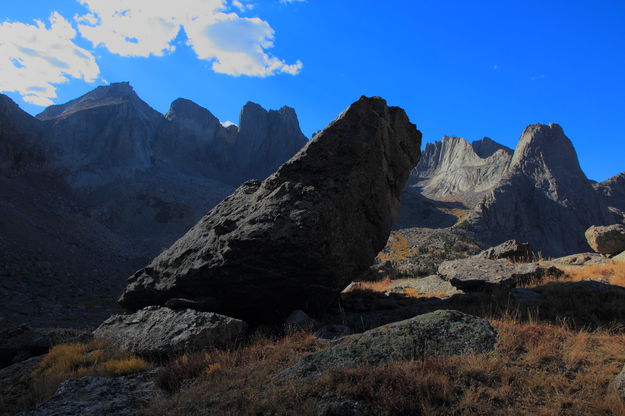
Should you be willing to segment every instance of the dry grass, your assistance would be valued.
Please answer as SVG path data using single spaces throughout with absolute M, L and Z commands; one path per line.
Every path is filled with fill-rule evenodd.
M 393 282 L 390 278 L 386 278 L 378 281 L 357 282 L 357 284 L 353 290 L 356 291 L 362 291 L 380 293 L 385 293 L 393 288 Z
M 135 373 L 149 369 L 151 365 L 142 359 L 125 352 L 120 351 L 110 346 L 102 340 L 94 340 L 85 344 L 62 344 L 53 347 L 41 361 L 38 368 L 31 373 L 33 392 L 38 401 L 43 401 L 54 393 L 62 381 L 74 377 L 97 376 L 117 376 Z
M 564 268 L 566 274 L 571 281 L 594 280 L 604 281 L 611 284 L 625 287 L 625 262 L 617 262 L 613 264 L 599 265 L 591 265 L 579 268 L 568 267 L 570 268 Z
M 410 245 L 408 237 L 398 232 L 395 232 L 390 235 L 386 248 L 378 254 L 377 259 L 378 262 L 397 261 L 406 259 L 416 254 L 414 249 Z
M 314 380 L 282 380 L 276 374 L 299 360 L 308 352 L 320 348 L 320 344 L 307 334 L 298 334 L 279 340 L 262 339 L 243 349 L 230 352 L 217 352 L 203 360 L 212 371 L 202 371 L 169 398 L 156 402 L 145 411 L 144 415 L 315 415 L 320 398 L 329 393 L 358 401 L 369 415 L 576 415 L 625 415 L 625 406 L 614 394 L 606 392 L 608 383 L 619 371 L 625 360 L 625 335 L 604 330 L 576 331 L 566 327 L 536 322 L 520 322 L 509 316 L 492 322 L 499 332 L 500 340 L 496 350 L 488 354 L 467 355 L 435 360 L 395 362 L 379 366 L 366 365 L 329 372 Z

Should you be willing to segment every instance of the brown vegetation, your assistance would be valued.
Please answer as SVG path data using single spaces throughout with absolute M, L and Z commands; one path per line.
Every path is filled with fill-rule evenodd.
M 625 407 L 617 397 L 607 392 L 607 384 L 617 374 L 625 359 L 625 336 L 607 331 L 575 331 L 566 327 L 536 322 L 520 323 L 511 316 L 493 321 L 500 334 L 500 341 L 495 351 L 485 354 L 460 356 L 426 361 L 407 361 L 378 366 L 367 365 L 330 372 L 314 380 L 284 380 L 277 375 L 309 352 L 320 347 L 320 343 L 306 334 L 299 334 L 275 341 L 263 339 L 238 351 L 215 353 L 205 360 L 215 371 L 198 371 L 198 376 L 169 398 L 154 403 L 144 414 L 155 415 L 180 415 L 193 414 L 216 415 L 314 415 L 323 395 L 330 393 L 358 401 L 369 415 L 625 415 Z
M 62 344 L 53 347 L 41 361 L 37 369 L 32 372 L 32 393 L 36 402 L 40 402 L 51 396 L 56 390 L 62 381 L 74 377 L 97 376 L 119 376 L 147 370 L 152 366 L 142 359 L 129 353 L 120 351 L 112 347 L 102 340 L 94 340 L 85 344 Z

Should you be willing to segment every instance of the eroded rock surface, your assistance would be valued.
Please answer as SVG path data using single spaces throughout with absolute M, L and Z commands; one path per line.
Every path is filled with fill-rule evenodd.
M 315 376 L 328 370 L 365 364 L 376 365 L 391 361 L 410 360 L 420 360 L 436 356 L 448 356 L 469 353 L 483 353 L 493 349 L 497 341 L 497 333 L 486 320 L 456 311 L 439 310 L 406 320 L 393 323 L 361 333 L 342 338 L 327 348 L 309 355 L 285 373 L 286 376 L 304 377 Z
M 229 347 L 242 338 L 247 328 L 247 324 L 240 320 L 209 312 L 200 312 L 188 309 L 183 311 L 175 311 L 168 308 L 151 306 L 129 315 L 115 315 L 106 320 L 103 324 L 94 331 L 94 337 L 105 339 L 122 349 L 142 355 L 155 356 L 165 356 L 181 352 L 198 350 L 213 347 Z
M 521 243 L 515 240 L 509 240 L 499 245 L 488 249 L 487 249 L 477 255 L 477 257 L 494 260 L 497 259 L 507 259 L 513 261 L 520 262 L 525 261 L 525 262 L 533 260 L 534 255 L 530 243 Z
M 439 267 L 438 274 L 457 288 L 464 291 L 478 291 L 491 290 L 495 288 L 511 288 L 520 284 L 539 280 L 547 274 L 557 274 L 561 272 L 554 267 L 545 267 L 541 266 L 537 263 L 511 263 L 501 260 L 493 260 L 476 257 L 443 262 Z
M 418 162 L 421 134 L 400 108 L 387 106 L 383 99 L 362 97 L 345 111 L 301 151 L 264 182 L 248 181 L 211 211 L 185 235 L 132 277 L 120 300 L 121 305 L 131 309 L 163 303 L 173 297 L 190 298 L 209 296 L 219 300 L 218 312 L 255 321 L 283 319 L 292 310 L 299 309 L 314 313 L 323 309 L 352 279 L 366 271 L 385 244 L 393 221 L 398 217 L 403 189 L 410 171 Z

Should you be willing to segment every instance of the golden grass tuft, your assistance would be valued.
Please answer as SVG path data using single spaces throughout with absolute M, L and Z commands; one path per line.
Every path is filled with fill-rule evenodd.
M 103 340 L 96 339 L 82 345 L 78 343 L 56 345 L 42 359 L 37 369 L 33 371 L 31 375 L 34 394 L 39 402 L 44 400 L 55 392 L 62 381 L 74 377 L 99 376 L 120 376 L 148 370 L 152 367 L 148 362 L 127 352 L 121 351 L 110 346 Z

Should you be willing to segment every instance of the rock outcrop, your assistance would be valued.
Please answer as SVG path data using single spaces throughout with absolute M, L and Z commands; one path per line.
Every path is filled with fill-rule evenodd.
M 542 267 L 537 263 L 518 263 L 514 264 L 501 260 L 491 260 L 475 256 L 469 258 L 444 262 L 439 266 L 438 274 L 457 288 L 464 291 L 483 291 L 498 288 L 509 289 L 520 284 L 539 280 L 547 275 L 560 273 L 555 267 L 549 268 Z
M 609 226 L 593 226 L 586 230 L 585 235 L 587 241 L 590 246 L 595 252 L 606 255 L 616 255 L 624 251 L 625 251 L 625 225 L 619 224 L 614 224 Z
M 486 249 L 477 255 L 477 257 L 494 260 L 499 259 L 505 259 L 517 262 L 528 262 L 533 260 L 534 255 L 530 243 L 521 243 L 515 240 L 509 240 L 499 245 Z
M 242 338 L 247 328 L 247 324 L 240 320 L 210 312 L 198 312 L 193 310 L 175 311 L 168 308 L 152 306 L 128 315 L 114 315 L 108 319 L 93 332 L 94 337 L 105 339 L 120 349 L 147 356 L 163 357 L 182 352 L 196 351 L 213 347 L 228 347 L 233 345 Z
M 266 180 L 246 182 L 233 194 L 212 210 L 184 236 L 131 278 L 120 300 L 124 307 L 136 309 L 152 304 L 162 304 L 172 297 L 191 298 L 208 295 L 221 302 L 218 312 L 254 321 L 280 319 L 296 308 L 315 313 L 323 309 L 351 280 L 366 271 L 385 244 L 392 224 L 399 214 L 402 192 L 410 171 L 418 163 L 421 135 L 401 109 L 387 106 L 383 99 L 362 97 L 345 111 L 301 151 Z
M 486 320 L 456 311 L 439 310 L 409 319 L 389 324 L 362 333 L 341 338 L 329 347 L 306 356 L 302 361 L 286 371 L 284 375 L 292 377 L 309 377 L 318 375 L 329 370 L 348 367 L 352 368 L 360 364 L 380 365 L 390 361 L 413 360 L 422 360 L 438 356 L 447 356 L 471 353 L 483 353 L 493 349 L 497 341 L 497 333 Z
M 583 234 L 590 225 L 604 225 L 612 222 L 613 218 L 604 201 L 600 199 L 580 168 L 573 145 L 558 125 L 534 124 L 526 128 L 518 144 L 508 170 L 494 190 L 490 191 L 466 219 L 464 225 L 477 232 L 480 237 L 492 245 L 511 239 L 527 240 L 534 249 L 547 256 L 562 256 L 568 254 L 589 251 Z
M 50 399 L 33 410 L 21 413 L 20 416 L 107 416 L 111 415 L 126 416 L 134 416 L 149 403 L 164 394 L 154 383 L 155 372 L 147 372 L 133 375 L 112 378 L 102 377 L 93 377 L 71 378 L 63 382 L 55 393 Z

